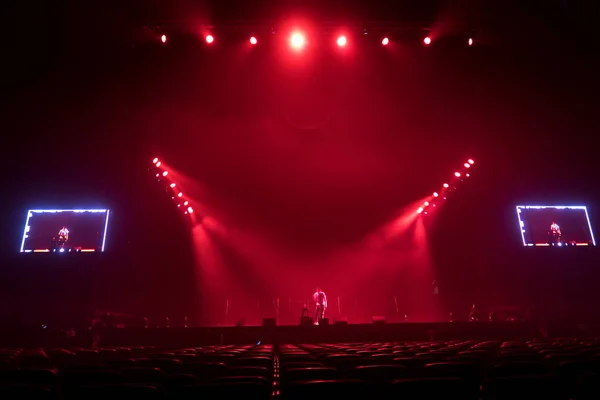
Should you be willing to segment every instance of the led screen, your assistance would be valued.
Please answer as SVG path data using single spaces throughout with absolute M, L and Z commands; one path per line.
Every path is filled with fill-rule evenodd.
M 517 206 L 517 213 L 523 244 L 525 246 L 582 246 L 595 245 L 595 241 L 586 206 L 527 206 Z
M 69 252 L 99 252 L 104 251 L 110 210 L 102 209 L 92 209 L 90 210 L 28 210 L 20 250 L 28 253 Z

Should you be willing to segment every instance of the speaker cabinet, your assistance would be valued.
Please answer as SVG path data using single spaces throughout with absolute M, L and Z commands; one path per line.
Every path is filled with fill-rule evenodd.
M 302 317 L 301 320 L 300 325 L 303 326 L 312 326 L 314 325 L 314 321 L 312 317 L 310 317 L 304 316 L 306 317 Z

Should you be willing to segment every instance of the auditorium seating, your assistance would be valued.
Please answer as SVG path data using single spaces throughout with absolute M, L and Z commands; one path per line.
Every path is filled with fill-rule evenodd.
M 465 341 L 376 343 L 221 346 L 178 349 L 139 347 L 91 349 L 0 349 L 0 399 L 110 399 L 125 396 L 143 399 L 211 399 L 240 398 L 263 399 L 319 399 L 358 396 L 373 399 L 483 399 L 498 400 L 533 399 L 580 400 L 600 398 L 600 340 L 555 339 L 542 341 L 489 342 Z

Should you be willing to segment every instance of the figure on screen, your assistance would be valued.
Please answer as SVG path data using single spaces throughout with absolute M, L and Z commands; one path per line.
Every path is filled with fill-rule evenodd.
M 58 241 L 61 249 L 63 249 L 65 245 L 68 241 L 69 237 L 69 230 L 65 227 L 67 226 L 63 226 L 61 230 L 59 231 L 58 236 Z
M 551 225 L 550 230 L 551 242 L 554 243 L 560 243 L 561 235 L 560 227 L 557 223 L 553 221 Z
M 317 288 L 317 289 L 313 296 L 313 300 L 315 301 L 316 305 L 316 314 L 315 316 L 316 320 L 315 322 L 317 325 L 319 320 L 324 318 L 324 313 L 327 307 L 327 301 L 326 294 L 319 288 Z

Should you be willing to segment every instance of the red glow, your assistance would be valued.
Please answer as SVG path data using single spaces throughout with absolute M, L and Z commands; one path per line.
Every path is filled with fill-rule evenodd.
M 456 173 L 454 174 L 456 177 L 460 177 L 462 175 L 458 172 L 454 172 Z
M 417 213 L 422 213 L 423 212 L 423 208 L 421 207 L 420 206 L 417 210 Z
M 474 42 L 472 38 L 469 38 L 468 41 L 468 45 L 471 46 L 472 46 Z
M 251 41 L 249 42 L 253 45 L 256 45 L 257 43 L 257 38 L 253 36 L 249 39 Z
M 166 35 L 162 35 L 161 37 L 161 41 L 162 43 L 166 43 L 167 41 L 167 37 Z
M 164 171 L 162 175 L 165 176 L 169 175 L 168 174 L 168 171 Z
M 345 46 L 347 44 L 347 40 L 345 36 L 340 36 L 337 40 L 337 45 L 341 47 Z
M 430 45 L 432 41 L 432 39 L 428 36 L 429 37 L 425 37 L 423 41 L 425 45 Z
M 389 44 L 389 39 L 386 37 L 382 39 L 382 45 L 384 45 L 384 46 Z
M 306 40 L 304 35 L 298 32 L 294 32 L 296 33 L 293 33 L 290 39 L 290 43 L 293 48 L 298 50 L 304 47 Z
M 427 202 L 424 202 L 424 206 L 429 206 L 429 202 L 425 201 Z
M 210 44 L 214 42 L 214 37 L 211 35 L 207 35 L 205 38 L 206 42 Z
M 190 213 L 193 213 L 193 211 L 192 207 L 188 207 L 187 211 Z

